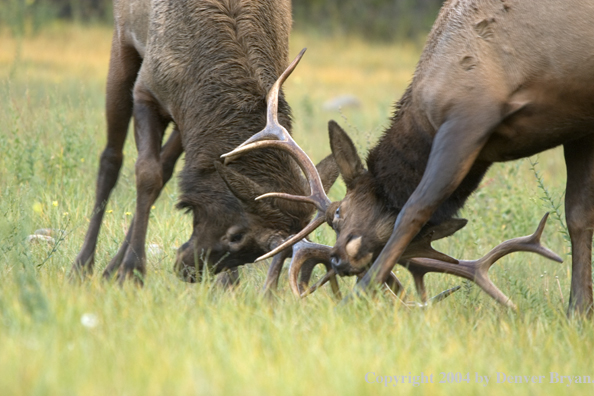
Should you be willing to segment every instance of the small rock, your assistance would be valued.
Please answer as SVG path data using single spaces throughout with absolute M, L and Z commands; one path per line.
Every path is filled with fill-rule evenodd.
M 42 241 L 51 244 L 55 244 L 55 239 L 50 236 L 34 234 L 35 235 L 29 235 L 27 238 L 27 242 L 32 243 L 37 243 Z
M 163 254 L 163 250 L 161 248 L 158 244 L 149 244 L 148 247 L 148 252 L 149 254 L 154 256 L 161 255 Z
M 35 235 L 52 236 L 61 236 L 65 234 L 65 231 L 63 230 L 47 228 L 41 228 L 43 229 L 39 229 L 34 232 Z

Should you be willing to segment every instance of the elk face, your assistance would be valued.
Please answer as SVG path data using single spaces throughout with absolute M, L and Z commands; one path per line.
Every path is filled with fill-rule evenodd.
M 346 133 L 332 120 L 329 125 L 330 142 L 333 154 L 347 188 L 347 194 L 343 200 L 331 205 L 326 214 L 327 221 L 333 228 L 337 235 L 336 243 L 331 252 L 331 264 L 337 273 L 342 276 L 359 274 L 364 271 L 378 255 L 391 234 L 395 218 L 395 214 L 386 207 L 376 193 L 374 185 L 370 175 L 365 169 L 353 143 Z
M 199 195 L 202 202 L 192 199 L 192 205 L 182 204 L 188 206 L 193 214 L 193 231 L 189 240 L 179 248 L 174 269 L 177 275 L 183 280 L 191 282 L 199 281 L 206 265 L 211 273 L 216 273 L 251 262 L 272 248 L 275 242 L 282 239 L 281 235 L 288 236 L 292 228 L 284 221 L 279 223 L 275 220 L 283 216 L 281 211 L 269 204 L 260 202 L 252 204 L 255 195 L 251 196 L 251 200 L 245 199 L 247 206 L 226 188 L 225 183 L 215 171 L 213 176 L 218 178 L 221 190 L 216 193 Z M 303 216 L 305 221 L 310 211 Z
M 261 226 L 256 216 L 251 215 L 241 208 L 240 203 L 232 196 L 226 197 L 219 195 L 219 201 L 214 205 L 192 209 L 194 216 L 193 232 L 188 242 L 184 243 L 178 250 L 174 269 L 177 275 L 183 280 L 191 282 L 199 281 L 206 265 L 212 273 L 218 273 L 227 268 L 231 268 L 254 261 L 257 257 L 268 250 L 267 245 L 275 230 Z M 224 197 L 234 202 L 229 205 L 222 204 Z M 224 209 L 228 213 L 220 215 Z M 234 206 L 234 210 L 228 210 Z
M 356 188 L 355 190 L 349 191 L 343 200 L 333 205 L 331 209 L 335 209 L 331 220 L 331 224 L 336 233 L 336 242 L 331 252 L 331 263 L 336 272 L 342 276 L 350 276 L 364 272 L 379 254 L 391 233 L 395 218 L 393 214 L 386 210 L 384 206 L 379 203 L 377 198 L 372 191 Z
M 230 166 L 225 166 L 215 161 L 216 172 L 211 175 L 218 181 L 210 183 L 218 186 L 221 191 L 214 191 L 217 187 L 212 187 L 208 194 L 204 192 L 191 200 L 193 204 L 181 204 L 192 210 L 194 217 L 194 227 L 191 239 L 179 248 L 174 270 L 181 279 L 190 282 L 195 282 L 200 279 L 205 265 L 214 273 L 255 261 L 260 256 L 273 249 L 290 235 L 299 232 L 307 223 L 313 213 L 313 205 L 290 202 L 278 199 L 254 200 L 268 191 L 251 179 L 236 171 Z M 317 168 L 326 190 L 330 188 L 338 176 L 338 169 L 331 155 L 319 164 Z

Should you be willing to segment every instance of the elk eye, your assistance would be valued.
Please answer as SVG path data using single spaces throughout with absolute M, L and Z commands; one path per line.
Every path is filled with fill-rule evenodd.
M 232 235 L 231 236 L 229 239 L 230 243 L 238 243 L 243 239 L 244 235 L 243 233 L 236 233 Z
M 337 218 L 341 217 L 340 216 L 340 207 L 338 207 L 335 212 L 335 213 L 334 217 Z

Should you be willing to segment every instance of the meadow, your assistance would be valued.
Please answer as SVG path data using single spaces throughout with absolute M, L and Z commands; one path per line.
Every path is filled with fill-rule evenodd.
M 175 178 L 168 184 L 152 212 L 147 241 L 159 247 L 149 256 L 146 286 L 142 289 L 105 284 L 98 275 L 116 252 L 131 218 L 135 203 L 134 174 L 135 147 L 129 135 L 124 168 L 107 208 L 97 252 L 95 277 L 80 285 L 70 284 L 67 274 L 84 237 L 92 205 L 98 158 L 105 142 L 104 89 L 112 31 L 106 26 L 50 25 L 37 34 L 18 39 L 0 29 L 0 332 L 0 395 L 143 395 L 186 394 L 296 395 L 459 394 L 591 394 L 594 384 L 550 383 L 550 372 L 565 376 L 594 376 L 594 330 L 591 322 L 568 321 L 565 314 L 570 289 L 570 248 L 564 224 L 563 201 L 565 166 L 559 148 L 525 160 L 493 166 L 460 215 L 470 223 L 455 235 L 435 247 L 458 258 L 477 259 L 503 240 L 533 233 L 544 212 L 552 212 L 542 242 L 565 259 L 562 265 L 532 254 L 516 253 L 503 259 L 491 269 L 491 278 L 520 307 L 516 313 L 500 307 L 471 283 L 451 276 L 429 275 L 428 285 L 432 293 L 461 284 L 461 290 L 429 310 L 411 309 L 386 297 L 364 300 L 339 308 L 327 287 L 300 301 L 290 293 L 284 272 L 276 298 L 270 302 L 259 295 L 267 269 L 266 263 L 241 267 L 241 284 L 232 291 L 220 291 L 208 280 L 193 285 L 180 282 L 171 271 L 176 249 L 191 233 L 191 217 L 173 209 L 179 192 Z M 373 44 L 351 37 L 327 37 L 311 32 L 294 32 L 291 43 L 291 57 L 303 47 L 310 48 L 284 88 L 295 118 L 294 137 L 316 162 L 329 153 L 326 125 L 335 118 L 354 138 L 362 154 L 372 145 L 388 124 L 394 105 L 411 79 L 422 43 Z M 361 106 L 327 111 L 323 103 L 342 95 L 356 95 Z M 27 237 L 40 228 L 58 229 L 54 244 L 27 242 Z M 542 383 L 497 383 L 497 372 L 513 376 L 543 376 Z M 396 271 L 408 289 L 407 301 L 417 300 L 412 282 L 404 268 Z M 312 237 L 319 242 L 333 244 L 333 234 L 326 226 Z M 330 198 L 341 199 L 345 190 L 341 181 L 331 190 Z M 406 382 L 384 386 L 382 376 L 398 376 Z M 353 287 L 352 278 L 341 280 L 343 293 Z M 432 383 L 413 383 L 422 372 Z

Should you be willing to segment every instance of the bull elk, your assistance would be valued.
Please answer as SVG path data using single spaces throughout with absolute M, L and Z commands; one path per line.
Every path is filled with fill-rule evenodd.
M 330 253 L 330 261 L 335 271 L 343 275 L 364 274 L 356 287 L 356 293 L 369 290 L 370 286 L 387 280 L 394 265 L 399 262 L 416 263 L 407 258 L 428 229 L 447 225 L 477 186 L 492 163 L 523 158 L 563 144 L 567 169 L 566 218 L 572 245 L 572 276 L 568 315 L 591 315 L 593 310 L 591 253 L 594 219 L 594 43 L 589 33 L 593 31 L 594 3 L 577 1 L 533 0 L 450 0 L 444 4 L 429 36 L 411 83 L 397 104 L 390 126 L 368 154 L 365 168 L 349 136 L 335 123 L 330 121 L 329 127 L 331 147 L 348 191 L 342 201 L 330 204 L 328 200 L 320 200 L 318 218 L 324 217 L 337 233 L 337 240 Z M 462 272 L 463 263 L 430 250 L 413 253 L 430 269 L 458 268 Z M 308 227 L 270 253 L 274 254 L 310 232 L 319 222 Z M 232 155 L 250 150 L 250 144 L 243 144 Z M 252 140 L 279 139 L 273 136 L 256 136 Z
M 254 261 L 256 257 L 271 249 L 306 225 L 314 210 L 308 205 L 281 201 L 255 202 L 254 197 L 269 189 L 286 189 L 298 194 L 307 192 L 307 185 L 294 161 L 285 153 L 272 150 L 246 157 L 223 168 L 219 157 L 262 128 L 272 112 L 267 110 L 267 92 L 269 109 L 290 129 L 292 115 L 279 87 L 291 71 L 283 73 L 288 61 L 288 40 L 291 23 L 290 1 L 191 0 L 185 1 L 115 0 L 114 5 L 115 24 L 106 93 L 107 144 L 101 156 L 93 215 L 81 250 L 75 260 L 72 273 L 79 276 L 92 272 L 97 239 L 106 203 L 118 177 L 130 118 L 134 116 L 134 133 L 138 154 L 136 165 L 136 212 L 123 243 L 103 274 L 106 279 L 117 273 L 120 284 L 130 277 L 141 283 L 145 272 L 145 241 L 150 209 L 173 172 L 177 160 L 185 150 L 185 162 L 180 178 L 181 195 L 178 206 L 193 213 L 193 230 L 190 240 L 179 248 L 175 265 L 178 275 L 188 281 L 197 281 L 205 261 L 216 272 Z M 330 155 L 318 165 L 324 188 L 329 188 L 338 176 L 338 168 Z M 175 127 L 163 146 L 165 130 L 170 123 Z

